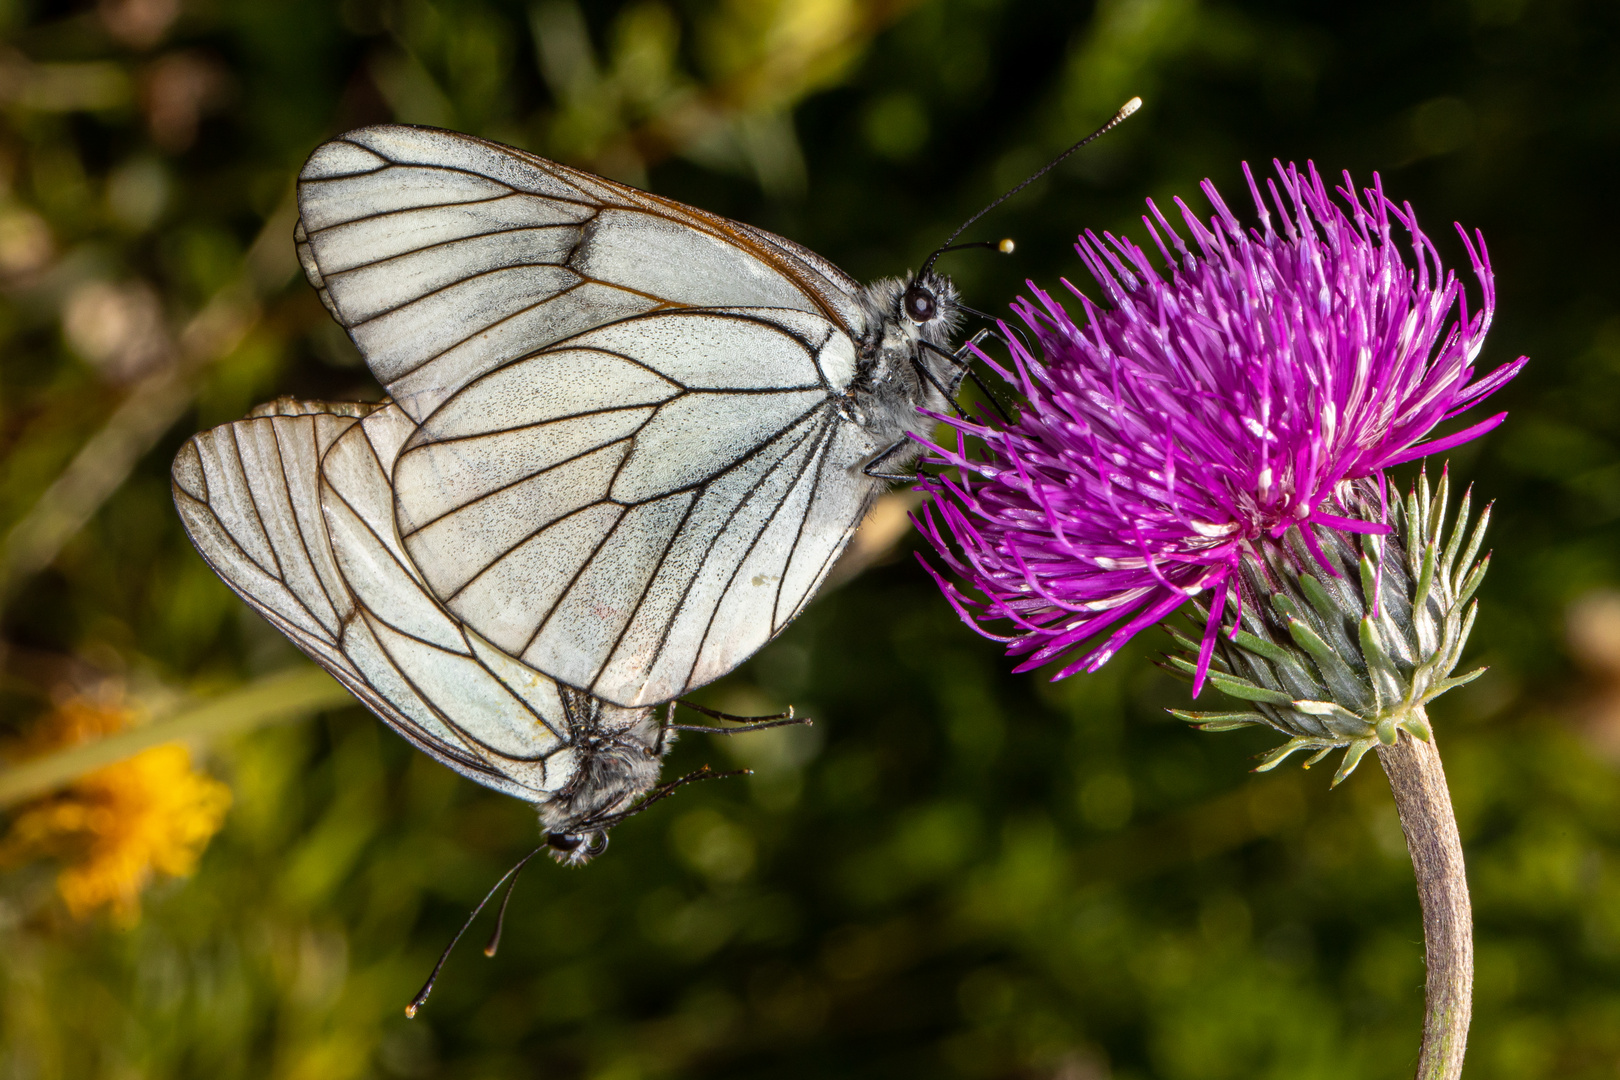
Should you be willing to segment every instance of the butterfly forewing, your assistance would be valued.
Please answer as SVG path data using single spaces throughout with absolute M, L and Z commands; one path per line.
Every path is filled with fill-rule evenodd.
M 665 701 L 722 674 L 751 654 L 799 611 L 857 524 L 875 487 L 858 468 L 881 448 L 839 411 L 856 372 L 856 343 L 866 331 L 856 285 L 825 261 L 782 238 L 481 140 L 427 129 L 388 126 L 358 130 L 315 151 L 301 178 L 299 250 L 308 275 L 399 405 L 369 426 L 398 425 L 397 453 L 385 451 L 395 533 L 387 532 L 378 506 L 350 507 L 333 519 L 334 535 L 364 525 L 409 578 L 490 644 L 558 680 L 625 707 Z
M 863 326 L 854 283 L 789 241 L 473 137 L 422 128 L 387 125 L 361 129 L 318 148 L 299 177 L 300 251 L 306 269 L 391 395 L 418 421 L 455 390 L 504 362 L 613 319 L 674 305 L 779 307 L 818 313 L 849 331 Z

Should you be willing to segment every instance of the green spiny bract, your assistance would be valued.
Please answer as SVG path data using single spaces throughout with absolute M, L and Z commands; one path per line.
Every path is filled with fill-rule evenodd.
M 1219 634 L 1208 678 L 1216 688 L 1249 704 L 1245 711 L 1214 712 L 1169 711 L 1205 730 L 1218 731 L 1265 724 L 1290 738 L 1263 758 L 1256 771 L 1268 771 L 1296 751 L 1314 751 L 1307 768 L 1341 746 L 1346 751 L 1332 784 L 1339 784 L 1375 744 L 1393 745 L 1402 729 L 1418 739 L 1428 740 L 1427 702 L 1483 674 L 1484 667 L 1451 678 L 1472 627 L 1478 603 L 1472 599 L 1489 565 L 1489 554 L 1475 561 L 1490 515 L 1489 505 L 1468 532 L 1470 493 L 1465 493 L 1449 535 L 1444 527 L 1450 478 L 1444 472 L 1432 493 L 1426 472 L 1405 500 L 1392 500 L 1385 515 L 1376 485 L 1361 480 L 1349 488 L 1344 507 L 1351 517 L 1390 525 L 1389 534 L 1353 536 L 1321 525 L 1313 528 L 1323 556 L 1337 573 L 1328 573 L 1295 527 L 1280 541 L 1258 541 L 1243 562 L 1243 614 L 1234 634 L 1230 625 Z M 1190 677 L 1196 670 L 1199 643 L 1168 626 L 1177 647 L 1164 666 Z M 1196 604 L 1195 617 L 1204 622 L 1208 613 Z

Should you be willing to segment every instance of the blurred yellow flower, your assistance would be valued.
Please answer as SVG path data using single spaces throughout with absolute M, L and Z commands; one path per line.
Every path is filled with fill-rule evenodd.
M 104 907 L 115 921 L 126 926 L 138 919 L 140 892 L 158 875 L 189 875 L 211 837 L 220 829 L 232 798 L 228 787 L 193 768 L 189 749 L 174 743 L 155 747 L 79 778 L 66 790 L 20 809 L 0 845 L 0 866 L 45 855 L 66 861 L 57 879 L 58 892 L 72 916 L 83 920 Z M 55 709 L 36 745 L 40 749 L 69 745 L 115 732 L 128 724 L 133 712 L 125 706 L 76 698 Z

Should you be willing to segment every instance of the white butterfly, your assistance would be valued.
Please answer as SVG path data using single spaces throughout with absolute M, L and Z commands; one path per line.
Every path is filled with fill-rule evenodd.
M 951 282 L 931 272 L 863 287 L 817 255 L 776 235 L 481 139 L 433 129 L 388 125 L 360 129 L 318 147 L 299 176 L 296 246 L 307 276 L 390 396 L 378 405 L 278 401 L 190 440 L 173 463 L 174 498 L 196 548 L 230 586 L 418 748 L 476 781 L 535 803 L 555 855 L 579 863 L 605 846 L 606 829 L 653 788 L 675 728 L 651 709 L 729 672 L 784 628 L 818 588 L 886 480 L 904 475 L 923 408 L 946 408 L 966 365 L 949 347 L 959 310 Z

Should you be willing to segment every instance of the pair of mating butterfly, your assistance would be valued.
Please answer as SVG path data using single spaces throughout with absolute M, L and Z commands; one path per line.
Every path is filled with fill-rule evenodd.
M 732 670 L 780 631 L 813 596 L 886 481 L 903 478 L 929 411 L 951 406 L 970 354 L 950 347 L 961 309 L 953 286 L 927 262 L 917 276 L 861 286 L 816 254 L 773 234 L 477 138 L 426 128 L 376 125 L 319 146 L 299 176 L 296 248 L 307 277 L 389 394 L 376 405 L 278 400 L 188 441 L 172 466 L 174 498 L 192 541 L 217 574 L 416 747 L 473 780 L 536 804 L 550 852 L 575 865 L 602 851 L 611 825 L 700 773 L 657 787 L 676 698 Z M 1136 101 L 1064 157 L 1135 111 Z M 759 720 L 735 731 L 792 722 L 791 716 Z

